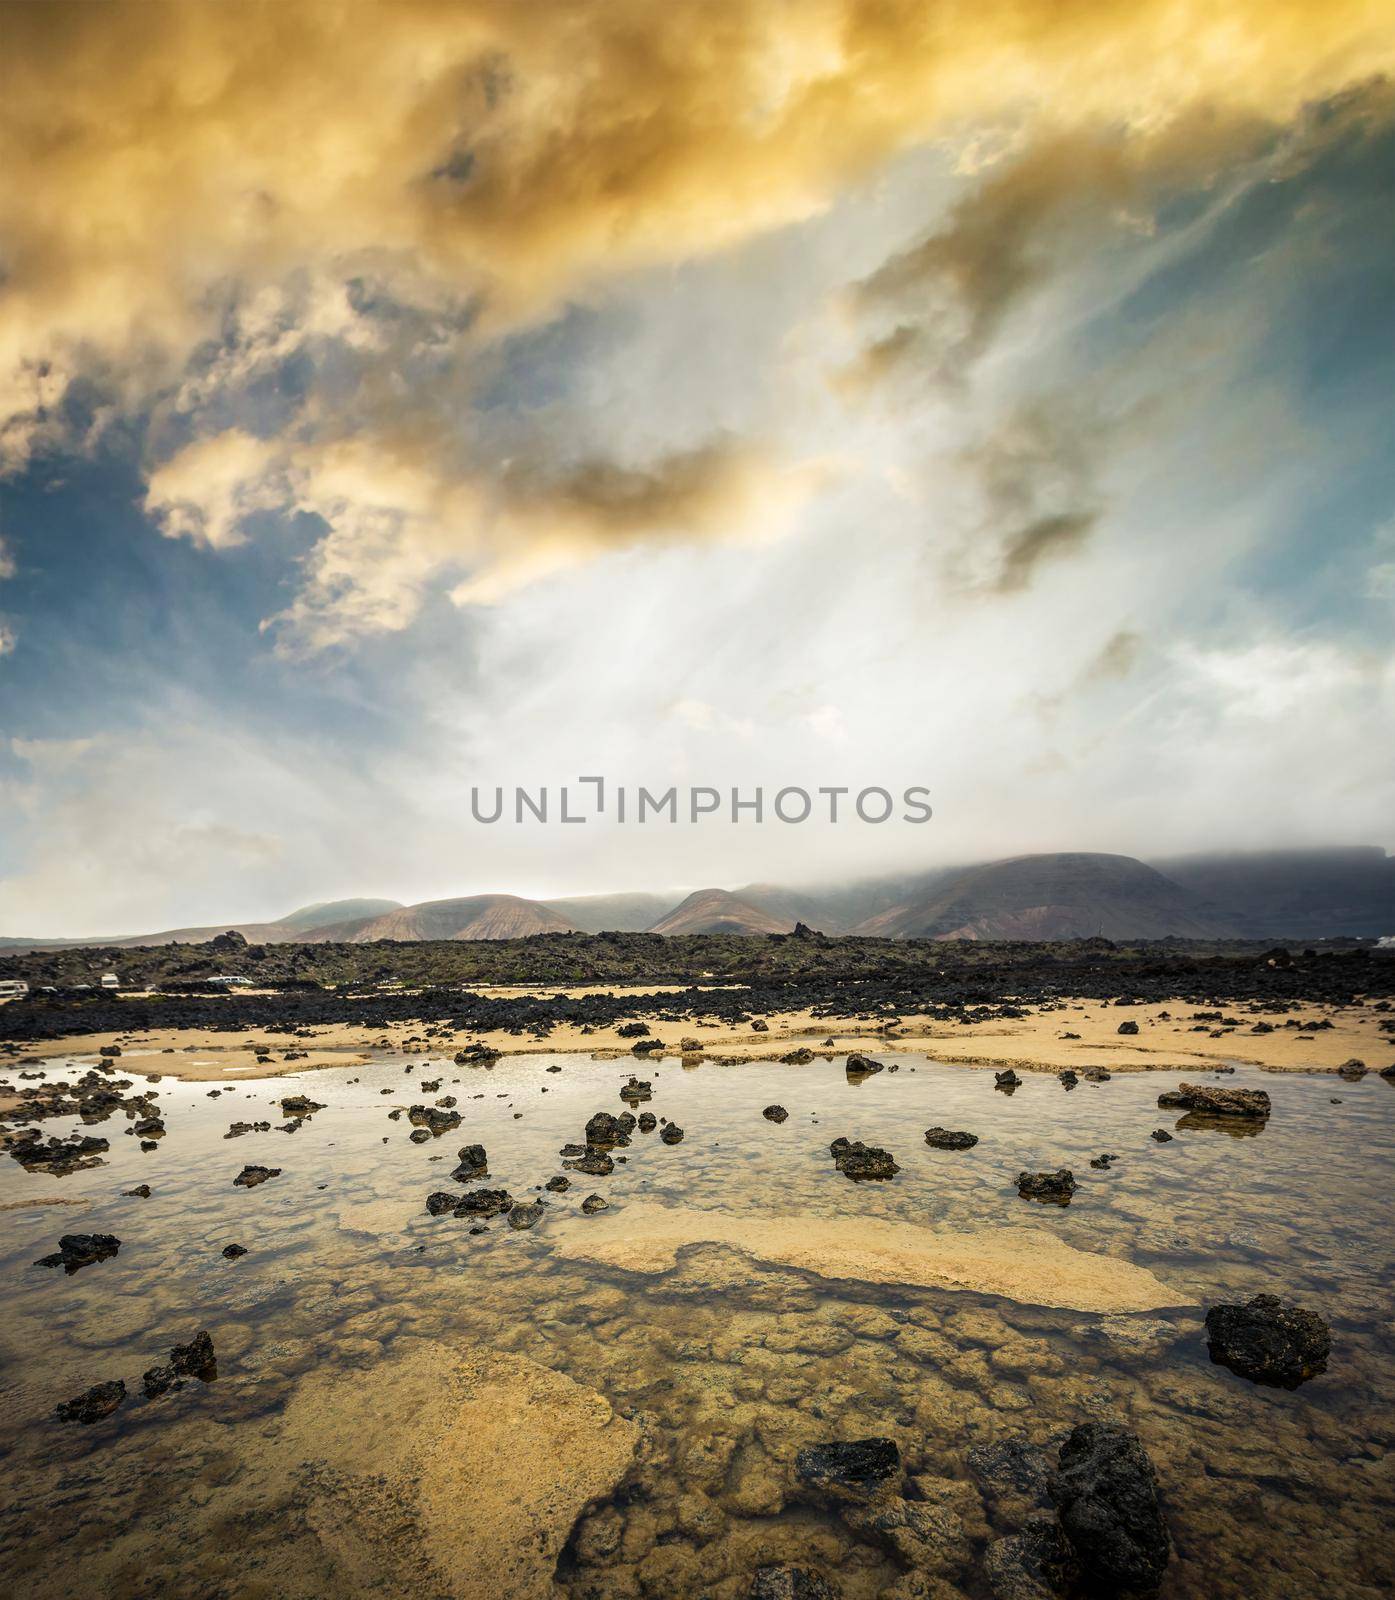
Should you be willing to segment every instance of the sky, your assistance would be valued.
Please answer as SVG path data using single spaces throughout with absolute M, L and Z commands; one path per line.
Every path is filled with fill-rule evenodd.
M 0 933 L 57 937 L 264 918 L 337 896 L 543 895 L 825 880 L 1062 848 L 1137 854 L 1395 840 L 1395 14 L 1366 0 L 982 0 L 531 0 L 317 4 L 8 1 L 0 18 L 0 900 Z M 772 823 L 555 823 L 557 791 L 592 773 L 615 789 L 927 788 L 932 821 Z M 552 790 L 550 823 L 475 822 L 471 788 Z

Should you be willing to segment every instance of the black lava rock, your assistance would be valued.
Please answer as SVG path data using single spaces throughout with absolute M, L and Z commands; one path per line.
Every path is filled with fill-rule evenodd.
M 1220 1304 L 1208 1309 L 1205 1322 L 1210 1360 L 1258 1383 L 1291 1389 L 1326 1370 L 1330 1349 L 1330 1329 L 1317 1313 L 1282 1303 L 1276 1296 L 1263 1294 L 1244 1304 Z
M 232 1243 L 224 1247 L 222 1254 L 225 1258 L 230 1260 L 240 1258 L 248 1253 L 247 1248 L 237 1243 Z
M 84 1266 L 95 1263 L 117 1254 L 121 1242 L 116 1236 L 108 1234 L 74 1234 L 61 1237 L 57 1251 L 38 1259 L 34 1264 L 47 1267 L 63 1266 L 67 1275 L 71 1275 Z
M 1092 1422 L 1076 1427 L 1061 1447 L 1050 1489 L 1063 1529 L 1082 1571 L 1087 1587 L 1106 1594 L 1150 1594 L 1158 1588 L 1170 1556 L 1170 1538 L 1158 1500 L 1156 1474 L 1141 1441 L 1132 1432 L 1115 1424 Z
M 684 1139 L 684 1129 L 673 1123 L 667 1123 L 660 1132 L 660 1139 L 667 1145 L 676 1145 Z
M 257 1186 L 280 1174 L 282 1169 L 272 1168 L 256 1165 L 246 1165 L 233 1181 L 234 1185 L 249 1188 Z
M 1073 1174 L 1069 1169 L 1059 1169 L 1055 1172 L 1020 1172 L 1017 1181 L 1019 1196 L 1059 1204 L 1068 1204 L 1077 1187 Z
M 886 1438 L 870 1438 L 854 1441 L 831 1441 L 810 1446 L 798 1452 L 795 1465 L 797 1477 L 807 1485 L 861 1498 L 875 1491 L 880 1485 L 898 1474 L 901 1466 L 899 1450 L 894 1441 Z
M 73 1399 L 59 1404 L 56 1408 L 56 1414 L 60 1420 L 89 1424 L 102 1420 L 116 1410 L 126 1397 L 126 1386 L 122 1380 L 114 1380 L 95 1385 Z
M 788 1118 L 789 1112 L 781 1105 L 771 1105 L 764 1108 L 762 1112 L 763 1118 L 777 1124 L 783 1123 Z
M 926 1130 L 924 1137 L 926 1144 L 934 1148 L 950 1150 L 962 1150 L 971 1148 L 977 1144 L 979 1137 L 965 1131 L 954 1131 L 936 1126 Z
M 821 1575 L 808 1569 L 791 1566 L 765 1566 L 757 1570 L 748 1594 L 748 1600 L 835 1600 L 835 1592 Z
M 853 1181 L 889 1180 L 900 1170 L 890 1153 L 881 1148 L 868 1146 L 859 1141 L 851 1141 L 844 1137 L 840 1137 L 831 1142 L 830 1149 L 838 1171 Z

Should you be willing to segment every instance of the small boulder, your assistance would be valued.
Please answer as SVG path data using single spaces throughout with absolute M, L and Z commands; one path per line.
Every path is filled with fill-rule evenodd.
M 683 1141 L 685 1131 L 679 1126 L 670 1122 L 663 1127 L 660 1133 L 660 1139 L 667 1145 L 673 1146 Z
M 581 1211 L 587 1215 L 593 1215 L 609 1208 L 609 1202 L 598 1194 L 590 1194 L 581 1203 Z
M 1069 1169 L 1059 1169 L 1054 1172 L 1020 1172 L 1017 1181 L 1018 1192 L 1021 1197 L 1063 1205 L 1068 1204 L 1077 1187 L 1073 1174 Z
M 247 1164 L 233 1181 L 234 1186 L 249 1188 L 257 1186 L 280 1174 L 282 1169 Z
M 1265 1120 L 1271 1115 L 1271 1102 L 1268 1093 L 1261 1090 L 1193 1085 L 1183 1082 L 1176 1091 L 1164 1092 L 1158 1099 L 1158 1108 L 1200 1112 L 1209 1116 L 1246 1118 L 1256 1120 Z
M 883 1484 L 899 1475 L 901 1466 L 899 1449 L 893 1440 L 886 1438 L 870 1438 L 854 1441 L 833 1441 L 816 1444 L 798 1451 L 795 1464 L 797 1477 L 806 1485 L 831 1492 L 835 1498 L 865 1499 Z
M 927 1145 L 935 1148 L 949 1150 L 966 1150 L 976 1145 L 979 1137 L 966 1131 L 954 1131 L 935 1125 L 925 1131 L 924 1138 Z
M 60 1420 L 77 1422 L 83 1424 L 92 1424 L 112 1414 L 122 1403 L 126 1396 L 126 1386 L 122 1380 L 113 1380 L 95 1385 L 69 1401 L 60 1403 L 56 1408 L 56 1414 Z
M 1170 1556 L 1170 1536 L 1158 1501 L 1156 1473 L 1143 1445 L 1133 1432 L 1112 1423 L 1088 1422 L 1075 1428 L 1061 1447 L 1050 1489 L 1064 1533 L 1079 1563 L 1087 1589 L 1108 1594 L 1148 1594 L 1158 1589 Z
M 1258 1383 L 1291 1389 L 1326 1370 L 1330 1349 L 1330 1331 L 1327 1323 L 1315 1312 L 1282 1303 L 1275 1295 L 1261 1294 L 1245 1304 L 1220 1304 L 1209 1308 L 1205 1320 L 1210 1360 Z
M 900 1170 L 890 1153 L 881 1148 L 868 1146 L 859 1141 L 852 1141 L 840 1136 L 831 1143 L 830 1148 L 837 1170 L 853 1181 L 880 1180 L 890 1179 Z
M 762 1112 L 763 1118 L 777 1124 L 783 1123 L 787 1119 L 789 1114 L 785 1107 L 774 1104 L 764 1108 Z
M 544 1215 L 544 1205 L 539 1201 L 519 1203 L 513 1206 L 508 1213 L 508 1221 L 511 1228 L 520 1230 L 532 1228 Z

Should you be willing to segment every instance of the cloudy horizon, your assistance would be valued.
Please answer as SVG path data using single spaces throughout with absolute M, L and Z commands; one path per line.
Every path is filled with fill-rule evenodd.
M 1395 841 L 1395 85 L 1395 21 L 1368 2 L 980 5 L 719 0 L 287 5 L 10 3 L 0 64 L 0 933 L 54 937 L 269 919 L 309 901 L 508 892 L 529 897 L 843 879 L 1062 848 L 1135 854 Z M 470 788 L 561 786 L 591 772 L 632 788 L 926 787 L 936 814 L 926 825 L 479 826 Z

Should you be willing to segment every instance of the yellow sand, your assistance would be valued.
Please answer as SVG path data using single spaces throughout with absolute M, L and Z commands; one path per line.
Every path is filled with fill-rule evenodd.
M 853 1050 L 919 1054 L 964 1065 L 1049 1071 L 1100 1064 L 1112 1071 L 1188 1071 L 1223 1062 L 1248 1063 L 1273 1071 L 1333 1071 L 1354 1056 L 1376 1070 L 1395 1059 L 1395 1045 L 1378 1030 L 1382 1017 L 1368 1006 L 1305 1005 L 1287 1014 L 1297 1021 L 1330 1019 L 1333 1028 L 1308 1035 L 1282 1026 L 1287 1017 L 1269 1018 L 1275 1030 L 1267 1035 L 1248 1032 L 1256 1017 L 1238 1007 L 1204 1006 L 1178 1000 L 1118 1008 L 1090 1000 L 1067 1000 L 1058 1006 L 1036 1008 L 1022 1019 L 961 1026 L 906 1013 L 891 1031 L 877 1026 L 815 1018 L 809 1011 L 767 1012 L 768 1033 L 703 1017 L 649 1025 L 672 1057 L 683 1053 L 683 1040 L 696 1042 L 688 1054 L 730 1063 L 777 1058 L 799 1045 L 831 1057 Z M 600 1057 L 630 1056 L 632 1045 L 613 1028 L 554 1027 L 543 1039 L 500 1031 L 454 1034 L 407 1046 L 406 1039 L 422 1034 L 426 1023 L 413 1021 L 372 1029 L 336 1024 L 314 1029 L 312 1038 L 167 1030 L 140 1034 L 90 1034 L 30 1047 L 30 1054 L 94 1055 L 101 1045 L 118 1043 L 130 1053 L 117 1067 L 192 1081 L 254 1079 L 366 1062 L 383 1043 L 396 1053 L 448 1059 L 465 1044 L 482 1040 L 503 1054 L 582 1053 Z M 1218 1011 L 1240 1018 L 1241 1027 L 1212 1038 L 1210 1025 L 1194 1032 L 1193 1011 Z M 601 992 L 642 995 L 664 992 L 664 986 L 613 986 Z M 280 1058 L 287 1048 L 307 1049 L 308 1058 L 287 1063 Z M 272 1050 L 272 1060 L 261 1064 L 245 1041 Z M 1118 1035 L 1119 1023 L 1137 1021 L 1139 1035 Z
M 1049 1307 L 1098 1312 L 1142 1311 L 1191 1303 L 1189 1297 L 1171 1288 L 1147 1270 L 1119 1258 L 1078 1250 L 1045 1229 L 1016 1227 L 949 1232 L 874 1218 L 778 1217 L 629 1204 L 622 1209 L 558 1229 L 554 1236 L 563 1254 L 634 1272 L 653 1274 L 673 1268 L 680 1250 L 696 1244 L 723 1244 L 764 1262 L 792 1267 L 828 1278 L 978 1292 Z
M 305 1516 L 338 1568 L 344 1593 L 449 1594 L 456 1600 L 550 1600 L 557 1560 L 577 1518 L 590 1503 L 612 1493 L 630 1465 L 640 1435 L 636 1424 L 615 1414 L 602 1394 L 519 1355 L 488 1349 L 460 1351 L 432 1343 L 375 1363 L 369 1380 L 354 1371 L 314 1372 L 302 1381 L 266 1447 L 268 1468 L 289 1483 L 304 1484 L 303 1463 L 319 1464 Z

